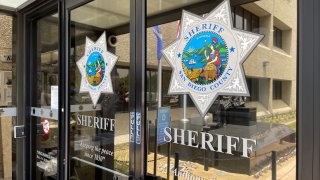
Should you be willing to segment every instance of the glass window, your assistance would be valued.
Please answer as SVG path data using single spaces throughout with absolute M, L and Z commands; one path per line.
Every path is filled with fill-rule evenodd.
M 252 31 L 252 25 L 251 21 L 252 22 L 251 18 L 252 14 L 249 12 L 245 10 L 244 11 L 244 30 L 248 31 Z
M 259 22 L 260 18 L 254 14 L 249 11 L 245 9 L 240 6 L 237 6 L 232 8 L 232 17 L 234 25 L 236 28 L 244 30 L 249 31 L 256 33 L 259 33 Z
M 130 5 L 131 1 L 127 0 L 116 1 L 108 0 L 94 0 L 71 11 L 70 16 L 72 37 L 71 35 L 71 56 L 69 60 L 70 85 L 69 88 L 71 93 L 70 100 L 70 133 L 69 131 L 70 143 L 69 155 L 70 163 L 70 179 L 117 179 L 128 178 L 129 172 L 129 127 L 130 123 L 129 112 L 129 82 L 132 80 L 129 75 L 130 69 L 130 33 L 129 35 Z M 83 66 L 78 64 L 83 60 L 86 62 Z M 113 59 L 115 54 L 119 59 Z M 115 62 L 114 66 L 111 65 Z
M 273 99 L 276 100 L 282 99 L 282 81 L 274 81 L 273 84 Z
M 171 80 L 173 73 L 184 74 L 190 81 L 198 84 L 215 81 L 214 76 L 217 72 L 211 70 L 210 60 L 216 57 L 212 52 L 208 58 L 206 51 L 213 52 L 206 48 L 222 43 L 211 39 L 202 41 L 188 49 L 180 44 L 178 46 L 183 53 L 173 54 L 177 63 L 172 66 L 163 56 L 159 64 L 157 57 L 159 39 L 153 28 L 159 28 L 162 39 L 163 47 L 168 47 L 179 38 L 177 30 L 182 28 L 180 21 L 172 17 L 176 17 L 176 10 L 171 18 L 170 13 L 166 14 L 168 22 L 158 21 L 162 16 L 147 19 L 147 24 L 154 25 L 147 28 L 147 53 L 148 79 L 152 77 L 150 71 L 158 72 L 158 66 L 162 67 L 162 86 L 159 90 L 159 79 L 147 80 L 147 91 L 151 92 L 151 87 L 155 88 L 156 93 L 161 92 L 162 103 L 154 107 L 148 106 L 147 117 L 149 123 L 147 174 L 173 179 L 175 175 L 182 179 L 271 179 L 271 161 L 272 151 L 276 151 L 277 157 L 277 178 L 283 178 L 294 179 L 296 163 L 296 143 L 295 139 L 296 123 L 296 58 L 297 12 L 296 1 L 271 0 L 260 0 L 234 7 L 232 12 L 234 27 L 246 31 L 260 33 L 260 19 L 266 39 L 272 39 L 273 34 L 266 33 L 273 29 L 272 19 L 268 15 L 280 17 L 279 21 L 286 25 L 287 29 L 292 30 L 288 34 L 288 40 L 284 43 L 291 48 L 292 56 L 285 55 L 281 52 L 274 50 L 272 43 L 259 44 L 242 64 L 246 77 L 246 81 L 249 92 L 249 97 L 225 95 L 219 95 L 203 117 L 189 94 L 181 95 L 184 93 L 168 92 L 172 85 L 178 87 L 177 83 Z M 218 138 L 212 137 L 212 144 L 206 144 L 205 140 L 210 140 L 210 135 L 197 139 L 201 133 L 216 134 L 241 138 L 250 138 L 256 140 L 256 146 L 247 158 L 241 156 L 243 146 L 235 149 L 230 154 L 218 152 Z M 166 126 L 171 128 L 171 142 L 158 144 L 160 129 L 164 129 L 161 123 L 165 118 L 157 116 L 164 110 L 170 108 L 170 124 Z M 192 11 L 199 16 L 204 16 L 211 11 L 201 12 L 199 3 L 192 6 Z M 213 147 L 216 151 L 201 148 L 203 144 Z M 177 66 L 181 67 L 181 71 L 177 72 L 173 71 Z M 222 146 L 222 151 L 227 150 L 227 145 Z M 225 143 L 227 138 L 223 137 L 221 142 Z M 231 141 L 239 145 L 241 141 Z M 179 168 L 175 167 L 175 162 L 179 163 Z M 288 10 L 280 7 L 293 7 Z M 220 52 L 220 61 L 223 51 L 216 50 Z M 222 70 L 219 65 L 214 67 Z M 287 19 L 289 13 L 292 19 Z M 200 147 L 193 147 L 198 143 Z M 194 137 L 195 141 L 189 142 Z M 160 1 L 155 4 L 167 1 Z M 183 8 L 188 11 L 188 7 Z
M 239 29 L 243 29 L 244 28 L 243 25 L 243 18 L 244 20 L 243 12 L 243 8 L 242 8 L 238 6 L 235 8 L 235 27 Z
M 257 33 L 261 32 L 260 31 L 259 28 L 260 30 L 259 23 L 259 17 L 254 15 L 252 15 L 252 32 Z
M 273 44 L 275 47 L 282 48 L 282 30 L 278 29 L 280 28 L 274 27 L 273 34 L 273 39 L 274 37 L 273 42 Z
M 248 78 L 246 79 L 247 81 L 247 85 L 249 90 L 250 96 L 246 99 L 249 101 L 259 101 L 259 79 L 253 78 Z
M 235 10 L 235 7 L 232 7 L 231 9 L 231 13 L 233 24 L 234 28 L 235 26 L 235 12 L 234 14 Z
M 33 98 L 31 114 L 32 116 L 32 121 L 37 123 L 32 123 L 33 126 L 40 127 L 36 135 L 34 135 L 36 141 L 35 146 L 35 150 L 36 162 L 34 162 L 36 167 L 36 175 L 37 179 L 45 179 L 56 178 L 57 174 L 58 141 L 59 137 L 58 120 L 58 86 L 59 82 L 58 39 L 58 14 L 54 14 L 52 15 L 46 16 L 36 21 L 36 29 L 35 33 L 37 34 L 35 43 L 36 57 L 33 62 L 36 63 L 36 67 L 33 67 L 36 72 L 33 77 L 36 77 L 33 82 L 35 91 L 32 92 L 32 100 Z

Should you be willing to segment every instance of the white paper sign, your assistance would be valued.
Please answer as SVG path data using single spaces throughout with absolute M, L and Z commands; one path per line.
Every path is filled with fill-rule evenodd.
M 51 109 L 58 109 L 58 86 L 51 86 Z

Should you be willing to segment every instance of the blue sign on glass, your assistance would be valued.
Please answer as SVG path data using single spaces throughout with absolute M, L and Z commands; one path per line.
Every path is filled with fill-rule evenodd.
M 164 140 L 165 136 L 164 129 L 167 127 L 169 127 L 170 119 L 170 108 L 160 108 L 158 109 L 157 124 L 157 139 L 158 145 L 161 145 L 166 143 L 165 138 Z

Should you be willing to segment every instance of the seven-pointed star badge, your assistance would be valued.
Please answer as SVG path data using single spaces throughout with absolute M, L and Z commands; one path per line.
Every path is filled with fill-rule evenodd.
M 110 74 L 118 58 L 117 56 L 107 51 L 106 38 L 105 31 L 99 38 L 95 43 L 90 38 L 86 37 L 85 52 L 81 59 L 77 61 L 77 65 L 79 69 L 82 76 L 81 78 L 80 93 L 89 92 L 94 107 L 96 106 L 99 99 L 101 93 L 107 93 L 112 94 L 113 92 L 111 78 Z
M 169 94 L 189 94 L 196 106 L 202 116 L 206 114 L 212 104 L 218 95 L 249 96 L 249 92 L 246 84 L 244 71 L 242 65 L 245 60 L 263 38 L 263 35 L 244 31 L 233 28 L 229 0 L 225 0 L 212 11 L 203 17 L 201 17 L 186 11 L 182 12 L 181 26 L 179 36 L 175 41 L 163 50 L 164 56 L 173 69 L 169 90 Z

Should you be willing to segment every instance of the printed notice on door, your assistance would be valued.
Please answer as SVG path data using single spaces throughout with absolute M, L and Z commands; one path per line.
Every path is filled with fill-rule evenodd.
M 58 86 L 51 86 L 51 109 L 58 109 Z

